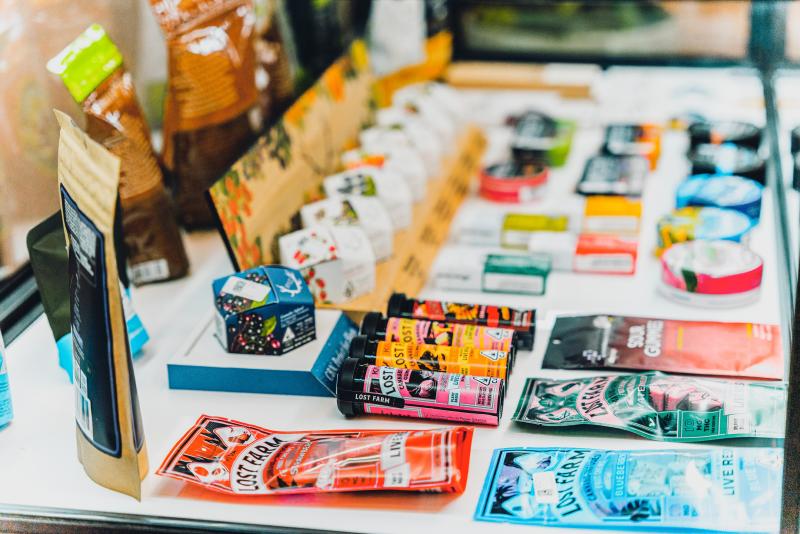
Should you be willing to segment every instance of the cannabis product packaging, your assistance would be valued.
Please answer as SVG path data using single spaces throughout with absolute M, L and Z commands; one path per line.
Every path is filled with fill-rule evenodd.
M 136 95 L 131 75 L 123 65 L 121 54 L 102 28 L 96 24 L 91 26 L 49 63 L 48 68 L 60 76 L 72 96 L 81 106 L 86 117 L 87 133 L 119 158 L 121 164 L 119 190 L 122 213 L 122 231 L 132 282 L 138 284 L 167 280 L 184 276 L 188 271 L 188 261 L 169 197 L 163 183 L 163 176 L 150 142 L 150 133 Z
M 346 417 L 368 414 L 442 420 L 472 424 L 498 425 L 502 414 L 505 383 L 502 379 L 402 368 L 372 366 L 366 361 L 348 358 L 340 370 L 337 383 L 337 406 Z
M 472 304 L 430 300 L 412 299 L 401 293 L 395 293 L 390 297 L 387 307 L 387 317 L 393 317 L 419 319 L 424 319 L 443 322 L 471 324 L 493 328 L 503 328 L 515 330 L 519 341 L 519 349 L 524 350 L 532 350 L 535 336 L 536 310 L 523 310 L 502 306 L 482 304 Z
M 467 482 L 473 429 L 464 427 L 410 431 L 379 430 L 275 431 L 229 419 L 203 415 L 174 445 L 156 473 L 161 475 L 200 486 L 209 490 L 237 496 L 386 490 L 449 493 L 463 493 Z
M 618 156 L 641 156 L 647 158 L 651 169 L 655 169 L 660 156 L 662 127 L 654 124 L 611 124 L 606 127 L 603 148 L 603 153 Z
M 6 357 L 6 350 L 0 333 L 0 429 L 10 423 L 13 418 L 13 412 L 12 401 L 9 386 Z
M 229 352 L 239 353 L 279 355 L 293 350 L 316 339 L 314 299 L 300 273 L 296 270 L 279 266 L 263 266 L 217 279 L 212 284 L 216 310 L 216 336 Z
M 432 267 L 431 282 L 435 288 L 446 290 L 539 295 L 545 294 L 547 281 L 551 268 L 551 257 L 545 254 L 508 253 L 501 250 L 487 250 L 469 247 L 448 247 L 441 252 Z
M 706 321 L 693 321 L 608 315 L 558 316 L 553 329 L 543 363 L 543 368 L 594 370 L 655 370 L 676 373 L 783 379 L 783 362 L 779 326 L 756 323 L 729 323 Z
M 727 240 L 747 244 L 750 231 L 753 227 L 753 221 L 740 212 L 728 209 L 723 209 L 711 207 L 692 207 L 680 208 L 662 217 L 657 224 L 657 247 L 656 251 L 658 255 L 675 243 L 697 240 Z
M 369 239 L 377 262 L 391 258 L 394 241 L 394 227 L 385 206 L 378 198 L 358 195 L 347 195 L 339 197 L 330 198 L 304 205 L 300 211 L 301 220 L 304 227 L 308 228 L 317 225 L 350 226 L 362 229 Z
M 785 414 L 786 388 L 781 384 L 713 379 L 648 372 L 639 374 L 562 379 L 528 378 L 513 419 L 521 423 L 543 426 L 599 425 L 625 430 L 654 440 L 684 442 L 746 437 L 782 438 Z
M 649 171 L 649 160 L 641 156 L 619 156 L 607 154 L 592 156 L 587 162 L 580 180 L 576 187 L 577 193 L 585 195 L 614 195 L 640 197 Z
M 317 225 L 282 236 L 279 240 L 281 264 L 300 271 L 311 292 L 317 301 L 329 303 L 340 303 L 371 292 L 375 287 L 375 257 L 368 237 L 361 228 Z
M 749 532 L 773 532 L 779 530 L 781 478 L 783 459 L 781 448 L 732 448 L 665 450 L 607 450 L 556 448 L 508 448 L 495 450 L 475 514 L 476 520 L 542 526 L 560 526 L 583 530 L 596 528 L 641 530 L 739 532 L 745 527 Z
M 436 345 L 368 340 L 367 336 L 357 336 L 351 343 L 349 354 L 351 358 L 360 359 L 378 367 L 391 367 L 414 370 L 442 372 L 478 376 L 485 376 L 507 380 L 510 370 L 511 361 L 507 353 L 502 351 L 472 347 L 455 347 Z
M 659 288 L 664 295 L 681 303 L 702 307 L 721 308 L 741 306 L 759 299 L 763 272 L 763 259 L 744 245 L 731 241 L 703 241 L 695 240 L 672 245 L 661 256 L 661 284 Z
M 371 197 L 376 197 L 385 205 L 395 229 L 407 228 L 411 224 L 412 214 L 412 195 L 408 186 L 401 176 L 393 172 L 372 166 L 363 166 L 326 177 L 323 181 L 323 187 L 325 194 L 329 197 L 340 197 L 346 195 L 361 195 Z
M 117 261 L 115 233 L 120 230 L 117 211 L 120 161 L 78 128 L 66 114 L 55 112 L 61 127 L 58 171 L 63 222 L 68 244 L 71 322 L 73 335 L 73 366 L 78 456 L 88 475 L 100 485 L 139 498 L 141 481 L 147 473 L 147 456 L 129 347 Z
M 728 174 L 745 177 L 764 185 L 766 184 L 766 166 L 765 162 L 754 149 L 729 143 L 717 144 L 697 144 L 688 155 L 692 165 L 691 170 L 691 175 L 708 174 Z
M 342 164 L 346 169 L 350 169 L 367 166 L 374 166 L 401 175 L 408 186 L 415 202 L 421 201 L 426 197 L 428 177 L 424 162 L 418 152 L 409 147 L 396 144 L 373 142 L 368 149 L 364 147 L 347 151 L 341 155 Z
M 181 220 L 187 227 L 212 227 L 215 220 L 205 195 L 206 191 L 248 147 L 255 137 L 255 130 L 247 113 L 257 104 L 258 93 L 255 81 L 256 54 L 254 45 L 255 19 L 249 0 L 150 0 L 153 11 L 167 39 L 168 74 L 163 133 L 164 143 L 163 160 L 174 181 L 173 188 Z
M 742 213 L 757 223 L 760 219 L 762 198 L 764 186 L 754 181 L 743 177 L 728 175 L 713 175 L 703 174 L 690 177 L 679 185 L 676 191 L 676 204 L 678 208 L 688 206 L 714 207 L 734 210 Z
M 635 238 L 598 234 L 574 234 L 562 232 L 537 232 L 532 234 L 528 246 L 531 254 L 544 255 L 552 259 L 552 269 L 582 273 L 632 275 L 635 271 L 638 252 L 638 243 Z

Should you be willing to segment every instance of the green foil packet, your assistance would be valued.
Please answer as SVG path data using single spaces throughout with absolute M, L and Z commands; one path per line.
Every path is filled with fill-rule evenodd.
M 709 379 L 649 372 L 615 376 L 601 376 L 562 380 L 529 378 L 513 418 L 517 422 L 545 426 L 597 425 L 621 429 L 658 441 L 687 442 L 746 437 L 783 438 L 786 389 L 782 384 Z

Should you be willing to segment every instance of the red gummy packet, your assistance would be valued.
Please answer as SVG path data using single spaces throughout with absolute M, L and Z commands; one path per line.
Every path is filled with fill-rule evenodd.
M 196 484 L 221 493 L 247 495 L 286 494 L 379 490 L 391 490 L 460 493 L 464 491 L 467 481 L 473 428 L 461 427 L 411 431 L 371 430 L 293 431 L 279 432 L 225 418 L 202 415 L 173 447 L 158 470 L 156 474 Z

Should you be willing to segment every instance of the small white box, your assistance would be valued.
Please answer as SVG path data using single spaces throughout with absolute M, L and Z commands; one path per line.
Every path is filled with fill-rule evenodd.
M 428 177 L 424 162 L 418 152 L 410 147 L 394 144 L 375 142 L 368 150 L 364 148 L 354 149 L 342 154 L 342 163 L 346 169 L 351 169 L 366 166 L 376 166 L 386 170 L 400 174 L 404 179 L 409 187 L 414 201 L 420 201 L 424 199 L 427 192 L 427 183 Z
M 481 292 L 541 295 L 545 293 L 546 281 L 550 271 L 550 256 L 498 249 L 490 249 L 475 247 L 458 247 L 451 246 L 443 248 L 432 267 L 431 284 L 438 289 L 450 291 L 477 291 Z
M 455 145 L 456 139 L 456 130 L 450 119 L 432 100 L 424 98 L 408 98 L 402 106 L 396 105 L 391 107 L 378 110 L 376 117 L 376 125 L 381 126 L 393 127 L 399 124 L 404 124 L 409 120 L 418 122 L 437 137 L 441 144 L 442 153 L 449 153 Z
M 457 128 L 462 127 L 467 121 L 468 111 L 462 94 L 457 90 L 445 84 L 433 82 L 424 82 L 407 86 L 397 90 L 392 97 L 394 105 L 402 105 L 409 101 L 421 97 L 432 98 L 450 118 Z
M 578 231 L 580 218 L 566 211 L 562 212 L 552 211 L 543 211 L 539 213 L 505 212 L 472 205 L 459 212 L 453 223 L 452 234 L 456 243 L 463 245 L 493 247 L 526 250 L 531 236 L 538 232 L 561 232 Z
M 323 189 L 328 197 L 340 197 L 348 195 L 376 196 L 385 206 L 391 218 L 393 226 L 397 229 L 407 228 L 411 223 L 412 209 L 412 196 L 407 184 L 401 176 L 393 172 L 384 170 L 374 166 L 363 166 L 326 177 L 323 181 Z
M 359 141 L 362 147 L 371 151 L 376 145 L 383 146 L 390 145 L 405 146 L 416 150 L 424 162 L 428 179 L 437 177 L 441 170 L 441 162 L 443 155 L 443 151 L 440 140 L 429 130 L 417 121 L 410 120 L 404 123 L 392 126 L 376 126 L 363 130 L 359 135 Z
M 318 225 L 282 236 L 278 241 L 282 265 L 300 270 L 317 302 L 340 303 L 371 292 L 375 287 L 375 257 L 368 238 L 362 229 L 355 227 L 342 227 Z
M 377 261 L 382 261 L 391 257 L 393 250 L 394 229 L 389 215 L 384 205 L 375 197 L 350 195 L 346 196 L 324 199 L 304 206 L 299 210 L 303 227 L 308 228 L 318 225 L 345 226 L 361 228 L 369 239 Z

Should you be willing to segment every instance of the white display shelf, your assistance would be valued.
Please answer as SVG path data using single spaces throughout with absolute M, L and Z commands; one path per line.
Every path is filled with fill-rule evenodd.
M 478 522 L 472 519 L 494 448 L 519 446 L 647 449 L 720 447 L 716 444 L 666 444 L 615 431 L 584 428 L 538 430 L 512 424 L 510 420 L 527 376 L 569 377 L 582 373 L 540 369 L 553 312 L 633 314 L 671 318 L 781 323 L 776 264 L 776 238 L 770 198 L 765 195 L 761 225 L 753 232 L 751 245 L 766 261 L 761 299 L 745 308 L 713 311 L 679 305 L 658 295 L 659 264 L 651 254 L 655 240 L 655 221 L 672 208 L 675 187 L 688 171 L 685 136 L 677 132 L 665 133 L 661 162 L 646 188 L 636 276 L 611 276 L 552 273 L 543 297 L 424 291 L 422 297 L 504 304 L 538 309 L 539 321 L 533 353 L 520 353 L 507 393 L 504 418 L 498 428 L 476 428 L 467 489 L 462 495 L 418 495 L 385 493 L 239 498 L 218 495 L 152 474 L 177 439 L 202 414 L 224 416 L 279 430 L 314 429 L 431 428 L 443 423 L 372 417 L 347 420 L 338 412 L 334 399 L 171 390 L 167 386 L 166 363 L 213 306 L 210 281 L 232 269 L 217 234 L 193 234 L 187 239 L 193 270 L 187 279 L 135 290 L 135 304 L 152 337 L 144 355 L 134 363 L 150 462 L 150 473 L 144 482 L 141 502 L 98 486 L 88 478 L 77 460 L 72 386 L 57 363 L 56 349 L 45 318 L 41 317 L 8 348 L 8 368 L 15 413 L 14 423 L 0 432 L 4 484 L 0 485 L 0 512 L 20 505 L 70 510 L 182 518 L 191 520 L 382 533 L 434 532 L 526 532 L 526 527 Z M 620 120 L 665 120 L 699 102 L 711 117 L 742 119 L 764 124 L 762 103 L 752 88 L 759 85 L 754 75 L 721 71 L 640 68 L 609 70 L 596 87 L 597 101 L 563 101 L 551 95 L 520 92 L 464 92 L 477 121 L 486 125 L 490 144 L 487 162 L 503 156 L 508 133 L 496 125 L 508 111 L 532 108 L 580 121 L 567 166 L 552 171 L 547 199 L 538 205 L 527 205 L 526 211 L 575 203 L 574 188 L 587 157 L 599 149 L 605 123 Z M 485 202 L 471 197 L 462 209 Z M 535 531 L 580 532 L 568 529 L 540 528 Z M 761 440 L 758 445 L 780 445 L 780 441 Z M 724 445 L 753 445 L 739 440 Z M 680 101 L 680 95 L 689 95 L 691 102 Z

